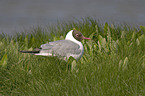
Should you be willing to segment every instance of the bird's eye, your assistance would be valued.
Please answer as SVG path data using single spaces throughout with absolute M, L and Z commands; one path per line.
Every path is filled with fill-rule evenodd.
M 76 34 L 77 37 L 80 37 L 82 35 Z

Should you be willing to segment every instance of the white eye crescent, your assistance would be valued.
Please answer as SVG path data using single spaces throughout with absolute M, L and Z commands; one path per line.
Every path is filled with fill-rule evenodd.
M 79 37 L 79 34 L 76 34 L 77 37 Z

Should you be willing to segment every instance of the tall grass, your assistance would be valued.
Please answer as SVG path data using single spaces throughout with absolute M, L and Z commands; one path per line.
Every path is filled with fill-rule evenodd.
M 132 28 L 126 25 L 121 25 L 107 24 L 109 23 L 102 24 L 94 19 L 90 18 L 85 18 L 83 19 L 69 22 L 65 22 L 59 23 L 55 26 L 47 27 L 50 29 L 43 29 L 39 26 L 40 27 L 35 28 L 28 34 L 23 33 L 14 35 L 12 38 L 6 35 L 0 35 L 0 95 L 5 96 L 18 96 L 52 96 L 50 95 L 58 96 L 96 96 L 145 96 L 145 27 L 141 26 L 138 28 Z M 23 54 L 18 52 L 18 50 L 31 50 L 36 47 L 38 47 L 42 44 L 52 41 L 64 39 L 67 32 L 74 28 L 80 31 L 85 35 L 93 39 L 90 41 L 82 41 L 85 51 L 83 56 L 78 62 L 70 58 L 70 62 L 66 62 L 55 57 L 50 57 L 36 56 L 28 54 Z

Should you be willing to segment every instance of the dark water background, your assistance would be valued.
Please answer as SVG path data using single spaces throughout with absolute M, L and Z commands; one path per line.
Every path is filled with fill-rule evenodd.
M 118 23 L 125 22 L 129 23 L 130 24 L 141 25 L 145 25 L 145 0 L 1 0 L 0 3 L 0 33 L 4 32 L 2 33 L 12 34 L 16 32 L 21 32 L 28 29 L 33 26 L 42 25 L 53 24 L 57 23 L 57 20 L 71 20 L 73 17 L 77 18 L 86 17 L 90 16 L 95 18 L 96 20 L 101 19 L 105 22 L 113 21 Z

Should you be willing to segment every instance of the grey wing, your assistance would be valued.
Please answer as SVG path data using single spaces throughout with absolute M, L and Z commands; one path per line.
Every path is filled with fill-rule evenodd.
M 45 44 L 41 45 L 42 50 L 46 52 L 51 53 L 58 56 L 67 56 L 67 54 L 74 54 L 75 52 L 76 55 L 81 53 L 80 46 L 77 44 L 69 40 L 57 40 L 59 41 L 50 42 L 47 44 Z

